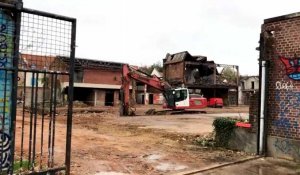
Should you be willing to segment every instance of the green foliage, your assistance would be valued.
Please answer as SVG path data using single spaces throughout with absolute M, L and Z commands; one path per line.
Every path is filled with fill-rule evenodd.
M 234 129 L 235 128 L 236 120 L 228 118 L 216 118 L 213 122 L 213 124 L 215 132 L 215 136 L 216 146 L 224 147 L 228 147 L 229 139 L 230 139 Z
M 41 82 L 42 84 L 46 86 L 44 87 L 49 87 L 50 85 L 49 86 L 50 82 L 50 79 L 47 77 L 43 78 L 42 77 Z
M 159 61 L 157 61 L 157 62 L 152 65 L 151 64 L 152 70 L 155 68 L 160 72 L 163 72 L 163 66 L 161 62 Z
M 28 168 L 29 166 L 29 161 L 25 160 L 25 162 L 23 159 L 22 165 L 20 161 L 18 161 L 14 162 L 13 170 L 15 174 L 16 173 L 21 172 L 23 170 Z
M 237 72 L 231 67 L 225 67 L 223 71 L 222 72 L 222 76 L 229 82 L 236 82 L 237 78 Z
M 151 74 L 154 68 L 155 68 L 160 72 L 164 71 L 163 70 L 163 67 L 161 62 L 159 61 L 157 61 L 157 62 L 153 64 L 150 66 L 141 66 L 139 69 L 148 74 Z

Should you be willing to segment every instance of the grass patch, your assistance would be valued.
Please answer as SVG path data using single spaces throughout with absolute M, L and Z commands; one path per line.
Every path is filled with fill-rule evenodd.
M 14 162 L 13 171 L 15 173 L 21 172 L 23 170 L 27 170 L 28 168 L 29 167 L 30 167 L 29 161 L 25 160 L 21 161 L 23 162 L 20 161 L 16 161 Z

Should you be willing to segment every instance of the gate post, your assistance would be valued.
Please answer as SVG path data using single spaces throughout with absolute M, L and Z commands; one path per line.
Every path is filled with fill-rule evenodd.
M 71 160 L 71 146 L 72 126 L 72 121 L 73 101 L 73 94 L 74 78 L 73 74 L 75 67 L 75 59 L 76 39 L 76 19 L 75 19 L 72 24 L 71 43 L 71 47 L 70 64 L 69 71 L 71 75 L 69 77 L 68 99 L 68 106 L 67 125 L 67 129 L 66 140 L 67 138 L 66 147 L 66 159 L 65 157 L 66 165 L 66 174 L 68 175 L 70 174 Z
M 0 173 L 4 173 L 13 174 L 14 155 L 15 131 L 16 112 L 17 96 L 18 71 L 19 47 L 19 40 L 21 20 L 21 12 L 18 10 L 22 9 L 22 1 L 11 0 L 7 0 L 0 4 L 8 8 L 1 8 L 0 13 L 0 24 L 1 28 L 0 31 L 1 39 L 0 43 L 1 47 L 0 58 L 0 115 L 1 122 L 0 135 L 0 159 L 1 163 L 0 168 Z
M 10 173 L 13 174 L 14 161 L 15 149 L 15 134 L 16 120 L 17 100 L 18 79 L 18 74 L 19 54 L 20 35 L 21 21 L 21 11 L 19 11 L 23 8 L 23 4 L 22 0 L 18 0 L 15 4 L 16 9 L 14 9 L 14 13 L 15 17 L 14 22 L 15 20 L 15 31 L 13 41 L 14 41 L 13 60 L 13 72 L 12 87 L 11 106 L 11 124 L 10 128 L 11 140 L 11 164 Z

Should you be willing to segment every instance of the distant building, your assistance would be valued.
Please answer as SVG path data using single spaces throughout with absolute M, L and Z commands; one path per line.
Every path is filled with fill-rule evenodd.
M 225 105 L 238 105 L 238 79 L 239 71 L 238 66 L 232 65 L 218 64 L 213 61 L 208 61 L 206 56 L 192 55 L 186 51 L 177 53 L 173 54 L 167 54 L 163 62 L 164 73 L 164 78 L 171 86 L 175 87 L 179 87 L 183 86 L 188 88 L 191 93 L 196 93 L 201 92 L 207 99 L 215 97 L 222 98 Z
M 139 104 L 154 104 L 158 105 L 163 104 L 164 100 L 163 94 L 159 91 L 153 88 L 142 83 L 137 82 L 137 91 L 136 102 Z M 154 68 L 151 73 L 151 76 L 155 76 L 162 79 L 162 73 L 160 72 L 155 68 Z
M 122 76 L 122 63 L 112 62 L 107 61 L 93 60 L 80 58 L 76 58 L 75 61 L 74 84 L 74 101 L 81 101 L 89 105 L 98 106 L 114 106 L 119 105 L 119 95 L 122 82 L 121 76 Z M 69 84 L 67 79 L 62 78 L 61 83 L 62 93 L 67 93 L 66 89 L 68 88 Z M 64 62 L 65 66 L 69 66 L 69 58 L 65 57 L 57 57 L 57 62 Z
M 74 101 L 79 101 L 92 106 L 117 106 L 120 102 L 120 91 L 122 83 L 122 67 L 123 63 L 79 58 L 75 58 L 75 70 L 73 75 L 74 81 Z M 41 104 L 44 95 L 44 100 L 49 101 L 51 96 L 50 93 L 51 83 L 51 77 L 48 73 L 46 76 L 43 72 L 33 74 L 26 70 L 35 70 L 35 69 L 48 71 L 54 69 L 63 72 L 68 72 L 69 68 L 69 58 L 61 56 L 56 57 L 52 56 L 33 55 L 27 54 L 21 54 L 19 61 L 20 70 L 18 75 L 19 79 L 18 84 L 18 99 L 24 100 L 26 105 L 29 105 L 32 98 L 32 89 L 37 89 L 37 102 Z M 136 91 L 135 101 L 140 104 L 163 104 L 163 96 L 161 92 L 146 85 L 136 81 L 137 86 Z M 56 100 L 60 103 L 64 104 L 66 101 L 66 95 L 68 91 L 69 83 L 68 75 L 60 75 L 57 77 L 56 90 Z M 162 73 L 155 69 L 151 72 L 151 75 L 162 78 Z M 45 87 L 45 96 L 43 93 L 44 85 Z M 132 86 L 130 86 L 131 91 L 132 93 Z
M 160 72 L 155 68 L 154 68 L 151 73 L 152 77 L 154 75 L 158 77 L 159 78 L 163 78 L 162 72 Z
M 256 93 L 259 89 L 259 76 L 241 76 L 240 80 L 239 89 L 239 104 L 245 105 L 249 105 L 250 99 L 251 94 Z
M 55 57 L 51 56 L 33 55 L 29 54 L 20 54 L 19 62 L 18 81 L 18 94 L 17 92 L 18 99 L 24 101 L 26 105 L 30 105 L 31 102 L 34 97 L 34 92 L 32 95 L 32 89 L 37 87 L 37 101 L 38 103 L 42 102 L 43 98 L 42 91 L 45 81 L 47 78 L 46 76 L 45 78 L 43 73 L 34 73 L 26 71 L 28 70 L 49 70 L 51 66 L 51 65 L 55 59 Z M 45 101 L 49 100 L 50 92 L 49 88 L 45 88 Z

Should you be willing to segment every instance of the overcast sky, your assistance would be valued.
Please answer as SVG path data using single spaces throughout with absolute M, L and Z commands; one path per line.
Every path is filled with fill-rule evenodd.
M 95 59 L 110 61 L 125 62 L 139 66 L 144 65 L 150 65 L 155 62 L 160 61 L 165 57 L 166 53 L 175 53 L 183 51 L 188 51 L 193 55 L 202 55 L 207 56 L 209 60 L 213 60 L 218 63 L 239 65 L 241 74 L 253 75 L 258 74 L 258 53 L 255 49 L 258 45 L 260 27 L 264 19 L 296 12 L 300 11 L 300 1 L 292 0 L 253 0 L 249 1 L 239 0 L 129 0 L 23 0 L 24 7 L 31 8 L 77 18 L 77 44 L 76 57 Z

